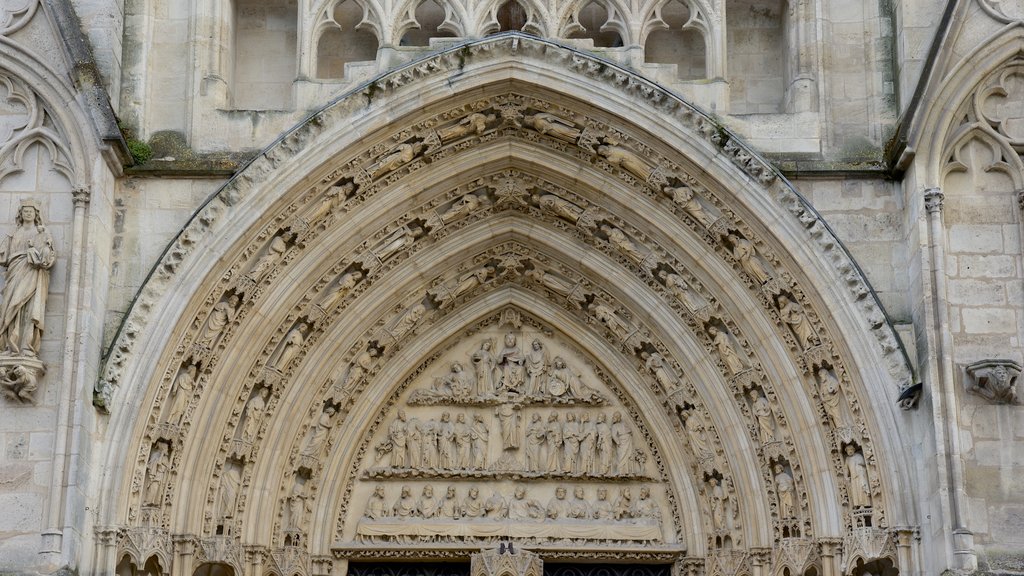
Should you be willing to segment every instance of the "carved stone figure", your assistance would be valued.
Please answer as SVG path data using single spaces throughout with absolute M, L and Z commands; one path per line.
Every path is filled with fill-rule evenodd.
M 266 276 L 283 255 L 287 249 L 287 245 L 281 237 L 275 236 L 270 243 L 267 252 L 257 260 L 246 276 L 254 282 L 259 282 Z
M 439 465 L 440 469 L 452 469 L 456 468 L 455 438 L 455 431 L 449 412 L 443 412 L 438 427 L 438 441 Z
M 370 348 L 362 351 L 348 367 L 343 378 L 343 388 L 350 391 L 353 386 L 372 368 L 374 360 L 378 355 L 378 351 L 374 348 Z
M 707 332 L 720 357 L 730 374 L 736 374 L 746 368 L 746 363 L 742 360 L 734 347 L 731 339 L 728 333 L 721 331 L 714 325 L 708 325 Z
M 178 374 L 173 383 L 172 388 L 174 392 L 173 399 L 170 409 L 168 413 L 167 422 L 172 424 L 179 425 L 194 391 L 197 372 L 197 368 L 195 364 L 190 364 Z
M 560 295 L 568 297 L 576 287 L 575 283 L 564 279 L 560 276 L 535 268 L 529 270 L 524 274 L 526 278 L 544 286 L 556 293 Z
M 392 516 L 399 518 L 407 518 L 416 517 L 418 514 L 417 504 L 412 495 L 411 488 L 405 484 L 401 489 L 399 498 L 395 502 L 392 507 Z
M 607 416 L 602 412 L 597 415 L 595 424 L 596 434 L 596 455 L 595 470 L 598 474 L 607 475 L 612 474 L 612 463 L 614 451 L 611 427 L 607 422 Z
M 606 234 L 609 243 L 625 255 L 636 262 L 641 262 L 646 256 L 629 237 L 619 228 L 606 224 L 601 226 L 601 230 Z
M 438 130 L 438 136 L 442 142 L 447 142 L 459 139 L 472 134 L 479 135 L 486 131 L 488 123 L 494 122 L 497 117 L 493 114 L 486 115 L 478 112 L 474 112 L 461 119 L 458 123 L 452 126 Z
M 461 517 L 461 506 L 457 498 L 456 488 L 453 486 L 448 486 L 445 495 L 438 512 L 438 516 L 447 519 L 456 519 Z
M 473 213 L 480 209 L 484 205 L 484 201 L 477 195 L 469 192 L 450 205 L 448 209 L 439 215 L 439 218 L 443 224 L 448 224 Z
M 629 487 L 622 487 L 619 491 L 619 495 L 613 506 L 613 515 L 616 520 L 627 520 L 633 518 L 635 514 L 634 506 L 631 491 Z
M 306 490 L 304 483 L 296 480 L 293 486 L 292 491 L 287 501 L 287 511 L 288 509 L 287 521 L 284 523 L 285 531 L 304 531 L 306 524 L 308 514 L 312 509 Z
M 997 403 L 1008 404 L 1019 404 L 1021 400 L 1017 388 L 1017 382 L 1022 368 L 1016 361 L 1008 360 L 992 359 L 994 360 L 983 360 L 966 366 L 966 387 L 967 391 Z
M 613 468 L 614 473 L 621 475 L 627 475 L 635 472 L 633 433 L 631 428 L 628 423 L 624 422 L 620 412 L 615 412 L 612 417 L 611 432 L 611 438 L 615 448 L 615 464 Z
M 647 369 L 652 372 L 658 382 L 667 393 L 679 387 L 679 381 L 678 377 L 667 364 L 663 356 L 656 352 L 652 352 L 649 356 L 646 362 Z
M 596 439 L 597 431 L 589 412 L 583 412 L 579 418 L 580 423 L 579 460 L 578 472 L 588 474 L 594 472 L 595 459 Z
M 143 498 L 143 504 L 149 506 L 159 506 L 162 502 L 163 491 L 170 465 L 170 446 L 165 442 L 156 442 L 153 447 L 147 464 L 145 486 Z
M 598 146 L 597 153 L 605 158 L 609 165 L 621 168 L 631 173 L 642 181 L 646 182 L 650 177 L 653 172 L 652 167 L 642 160 L 641 157 L 634 152 L 624 147 L 612 144 Z
M 503 349 L 498 353 L 497 362 L 501 370 L 501 375 L 500 389 L 507 393 L 518 395 L 522 393 L 525 380 L 525 365 L 526 359 L 517 343 L 515 335 L 510 332 L 505 335 Z
M 340 185 L 335 185 L 328 188 L 320 202 L 314 211 L 308 214 L 304 218 L 306 222 L 311 224 L 316 222 L 329 214 L 338 210 L 343 206 L 355 189 L 355 185 L 351 180 Z
M 553 473 L 561 473 L 563 469 L 562 464 L 562 446 L 563 442 L 562 429 L 557 412 L 552 411 L 549 416 L 545 430 L 545 440 L 547 452 L 546 465 L 547 471 Z
M 523 118 L 523 125 L 533 129 L 542 134 L 568 142 L 574 142 L 578 139 L 582 132 L 576 128 L 574 124 L 569 121 L 555 115 L 543 112 L 539 112 L 532 115 L 528 115 Z
M 218 493 L 217 516 L 218 524 L 225 525 L 234 517 L 238 504 L 238 497 L 241 485 L 241 474 L 242 470 L 240 466 L 229 461 L 224 466 L 223 474 L 222 474 Z
M 794 506 L 795 494 L 794 495 L 795 487 L 793 478 L 785 470 L 782 465 L 776 464 L 774 467 L 776 488 L 778 500 L 779 512 L 779 517 L 783 519 L 791 518 L 795 517 L 795 510 Z
M 707 480 L 708 486 L 707 490 L 710 502 L 712 525 L 714 531 L 718 533 L 726 530 L 726 501 L 727 497 L 725 491 L 716 477 L 712 477 Z
M 567 492 L 565 487 L 559 486 L 555 488 L 555 496 L 548 501 L 546 508 L 546 515 L 548 519 L 554 520 L 567 518 L 569 513 L 569 503 L 566 499 Z
M 420 438 L 421 455 L 419 464 L 420 468 L 433 469 L 437 469 L 439 465 L 439 457 L 438 440 L 439 434 L 438 423 L 430 418 L 422 422 L 419 427 L 421 439 Z
M 365 519 L 378 520 L 388 516 L 388 510 L 384 500 L 384 485 L 377 485 L 367 504 L 364 514 Z
M 390 152 L 379 160 L 369 171 L 373 177 L 377 177 L 389 172 L 397 169 L 409 163 L 424 151 L 426 148 L 425 144 L 417 143 L 413 144 L 408 142 L 399 144 Z
M 422 423 L 415 417 L 410 417 L 406 423 L 406 433 L 407 451 L 408 455 L 407 462 L 407 467 L 418 469 L 422 467 L 422 457 L 423 453 L 422 446 Z
M 484 506 L 484 502 L 479 496 L 479 489 L 475 486 L 471 486 L 466 497 L 461 503 L 460 508 L 462 517 L 471 518 L 478 518 L 483 516 L 485 512 Z
M 345 297 L 363 278 L 363 273 L 358 270 L 353 270 L 342 275 L 334 285 L 324 296 L 319 302 L 319 306 L 325 310 L 332 308 L 337 303 Z
M 16 364 L 7 368 L 0 368 L 0 385 L 6 397 L 23 402 L 33 402 L 35 393 L 38 387 L 38 379 L 42 372 L 34 367 Z
M 826 367 L 820 367 L 817 372 L 817 377 L 822 401 L 827 415 L 833 426 L 837 427 L 841 427 L 842 423 L 842 419 L 840 403 L 841 398 L 839 381 Z
M 545 195 L 535 196 L 535 200 L 541 209 L 548 211 L 556 216 L 564 219 L 573 224 L 577 224 L 585 211 L 582 207 L 559 196 L 552 194 L 543 194 Z
M 213 308 L 205 326 L 203 334 L 197 341 L 197 344 L 208 347 L 212 347 L 219 336 L 227 326 L 231 324 L 236 316 L 240 300 L 237 295 L 231 295 L 228 299 L 217 303 Z
M 592 517 L 599 520 L 614 520 L 614 511 L 611 503 L 608 499 L 608 489 L 600 486 L 597 490 L 597 498 L 592 507 Z
M 547 353 L 539 339 L 534 339 L 531 345 L 531 349 L 526 356 L 527 392 L 531 395 L 541 395 L 545 393 L 545 388 L 543 378 L 544 373 L 546 372 L 549 364 Z
M 391 444 L 392 448 L 390 455 L 390 464 L 392 468 L 405 468 L 407 464 L 407 417 L 405 411 L 400 409 L 395 420 L 390 424 L 388 432 L 388 438 Z
M 712 221 L 711 217 L 707 213 L 691 188 L 685 184 L 677 187 L 666 186 L 662 189 L 677 205 L 704 227 L 708 227 Z
M 373 253 L 380 262 L 384 262 L 402 250 L 412 245 L 423 233 L 422 229 L 417 227 L 413 229 L 406 226 L 404 226 L 395 230 L 388 236 L 383 239 L 372 251 Z
M 691 410 L 685 421 L 685 425 L 691 447 L 698 458 L 706 458 L 713 455 L 711 448 L 706 435 L 706 428 L 703 422 L 702 416 L 695 410 Z
M 473 423 L 470 430 L 471 438 L 472 463 L 474 468 L 480 470 L 486 468 L 489 439 L 489 429 L 480 414 L 475 414 Z
M 732 254 L 745 272 L 759 285 L 767 282 L 771 276 L 760 262 L 756 250 L 750 241 L 736 234 L 732 233 L 727 236 L 727 239 L 732 246 Z
M 565 472 L 570 473 L 579 473 L 579 455 L 581 434 L 581 430 L 575 414 L 576 413 L 570 412 L 566 414 L 565 421 L 562 428 L 563 452 L 563 467 Z
M 792 301 L 785 295 L 780 295 L 777 302 L 780 315 L 783 321 L 788 325 L 794 336 L 799 346 L 803 349 L 809 348 L 817 343 L 817 338 L 810 323 L 805 314 L 802 306 Z
M 525 449 L 526 468 L 530 471 L 542 471 L 541 450 L 545 441 L 545 426 L 540 413 L 534 412 L 528 425 L 526 430 Z
M 661 518 L 661 510 L 657 503 L 651 497 L 650 488 L 646 486 L 642 486 L 639 494 L 639 498 L 635 506 L 637 518 L 654 520 L 660 522 Z
M 22 200 L 16 219 L 17 229 L 0 240 L 0 266 L 6 267 L 5 283 L 0 294 L 0 353 L 13 356 L 37 357 L 43 332 L 50 276 L 50 271 L 56 260 L 52 236 L 43 224 L 38 206 L 34 201 Z
M 329 405 L 324 407 L 314 427 L 311 428 L 299 453 L 303 456 L 308 456 L 317 457 L 322 450 L 326 442 L 329 433 L 335 424 L 334 419 L 337 410 L 332 406 Z
M 484 514 L 487 518 L 494 519 L 503 519 L 508 517 L 509 507 L 507 500 L 498 492 L 494 491 L 490 497 L 484 502 Z
M 584 490 L 581 486 L 576 486 L 573 493 L 573 497 L 569 504 L 567 517 L 573 519 L 589 519 L 592 514 L 590 503 L 586 500 Z
M 689 309 L 692 310 L 696 308 L 694 297 L 687 283 L 680 275 L 662 270 L 657 274 L 664 282 L 666 287 L 673 296 L 681 302 Z
M 407 310 L 396 323 L 391 331 L 396 338 L 400 338 L 410 332 L 426 313 L 426 308 L 424 304 L 420 303 L 416 303 Z
M 441 306 L 444 307 L 450 306 L 453 301 L 459 297 L 467 293 L 486 282 L 489 278 L 495 274 L 495 267 L 488 264 L 464 274 L 458 278 L 455 286 L 450 290 L 448 298 L 441 298 Z
M 266 403 L 270 395 L 270 388 L 262 387 L 257 394 L 252 397 L 247 403 L 244 412 L 244 422 L 242 426 L 241 440 L 250 443 L 254 442 L 258 433 L 262 418 L 266 408 Z
M 454 430 L 456 461 L 456 467 L 459 469 L 469 469 L 471 462 L 472 430 L 466 422 L 465 414 L 459 413 L 456 417 L 456 421 L 454 425 Z
M 526 498 L 526 489 L 522 486 L 517 486 L 514 492 L 514 497 L 509 503 L 509 518 L 513 520 L 541 520 L 545 515 L 545 509 L 537 500 Z
M 864 456 L 854 445 L 848 444 L 845 448 L 845 462 L 850 480 L 849 496 L 851 505 L 854 509 L 872 507 L 871 491 L 866 462 Z
M 505 403 L 497 407 L 495 411 L 495 415 L 499 421 L 502 441 L 502 446 L 503 450 L 517 449 L 519 447 L 520 425 L 520 408 L 517 404 Z
M 623 320 L 619 316 L 613 309 L 603 304 L 594 304 L 592 311 L 596 320 L 607 327 L 614 335 L 620 339 L 625 340 L 632 332 L 631 327 Z
M 433 487 L 428 484 L 423 487 L 420 497 L 417 503 L 417 508 L 418 516 L 425 518 L 433 518 L 438 516 L 443 501 L 434 497 Z
M 486 340 L 481 343 L 480 349 L 474 352 L 470 359 L 473 364 L 476 381 L 476 388 L 477 394 L 484 396 L 493 395 L 497 393 L 495 374 L 497 366 L 497 360 L 491 350 L 492 344 L 490 340 Z
M 308 330 L 308 325 L 304 323 L 300 323 L 296 327 L 289 331 L 284 340 L 283 347 L 271 367 L 280 370 L 286 369 L 291 361 L 300 351 L 305 341 L 305 335 Z
M 774 430 L 774 421 L 771 408 L 766 398 L 762 396 L 755 390 L 750 390 L 748 395 L 751 401 L 751 411 L 757 423 L 760 442 L 764 445 L 775 441 Z

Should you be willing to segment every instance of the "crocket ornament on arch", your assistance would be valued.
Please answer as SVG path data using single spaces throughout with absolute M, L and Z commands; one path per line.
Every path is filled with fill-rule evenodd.
M 914 524 L 904 504 L 914 478 L 898 440 L 894 401 L 913 379 L 892 332 L 859 271 L 814 211 L 772 169 L 706 115 L 626 71 L 538 39 L 513 34 L 475 42 L 382 77 L 365 90 L 340 99 L 294 129 L 211 198 L 179 236 L 141 293 L 113 345 L 96 398 L 125 432 L 111 456 L 106 524 L 165 539 L 192 534 L 199 559 L 256 571 L 270 562 L 323 574 L 338 560 L 465 559 L 490 541 L 512 541 L 548 559 L 702 563 L 710 570 L 753 563 L 752 550 L 805 550 L 849 536 L 891 542 L 894 526 Z M 890 545 L 877 553 L 895 558 Z

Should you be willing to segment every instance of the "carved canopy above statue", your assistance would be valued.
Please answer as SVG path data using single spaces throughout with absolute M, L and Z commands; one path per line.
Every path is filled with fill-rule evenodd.
M 463 558 L 489 541 L 515 539 L 551 558 L 605 558 L 703 562 L 711 574 L 767 548 L 795 570 L 826 561 L 818 552 L 843 540 L 844 558 L 897 560 L 892 527 L 912 523 L 903 505 L 913 480 L 896 434 L 895 398 L 913 382 L 893 334 L 853 263 L 818 217 L 776 173 L 706 116 L 626 71 L 537 39 L 504 36 L 468 45 L 388 75 L 309 118 L 229 183 L 191 220 L 142 290 L 112 349 L 97 400 L 114 414 L 108 500 L 103 525 L 125 528 L 130 537 L 99 552 L 145 558 L 192 540 L 195 561 L 221 562 L 246 573 L 300 566 L 304 573 L 328 573 L 336 558 Z

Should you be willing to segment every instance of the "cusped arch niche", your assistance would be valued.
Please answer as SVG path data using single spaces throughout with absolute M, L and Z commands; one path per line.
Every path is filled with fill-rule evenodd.
M 858 271 L 818 217 L 770 168 L 702 113 L 628 72 L 538 39 L 507 35 L 469 44 L 399 70 L 334 103 L 291 132 L 209 200 L 162 258 L 117 337 L 96 400 L 113 411 L 102 523 L 160 547 L 193 548 L 194 561 L 219 562 L 244 571 L 325 574 L 341 569 L 340 559 L 458 559 L 494 539 L 520 539 L 556 558 L 627 559 L 704 564 L 709 573 L 749 569 L 753 550 L 772 550 L 775 565 L 838 563 L 837 539 L 850 557 L 897 559 L 893 527 L 911 525 L 912 480 L 893 401 L 912 381 L 893 334 Z M 620 511 L 597 523 L 564 518 L 573 538 L 547 541 L 536 516 L 600 508 L 600 488 Z M 599 418 L 617 424 L 615 468 L 564 437 L 583 437 Z M 437 517 L 451 484 L 461 507 L 477 485 L 484 516 Z M 490 383 L 481 384 L 470 365 L 486 339 L 497 358 Z M 554 423 L 527 462 L 527 430 L 535 415 Z M 550 355 L 530 377 L 526 364 L 535 338 Z M 100 540 L 99 563 L 118 557 L 116 539 Z M 460 454 L 457 440 L 456 423 L 470 429 L 469 455 Z

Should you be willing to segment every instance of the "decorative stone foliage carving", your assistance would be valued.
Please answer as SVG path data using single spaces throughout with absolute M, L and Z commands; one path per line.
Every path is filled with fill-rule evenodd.
M 965 367 L 965 387 L 968 392 L 999 404 L 1020 404 L 1021 400 L 1017 386 L 1022 367 L 1017 361 L 993 359 L 975 362 Z

